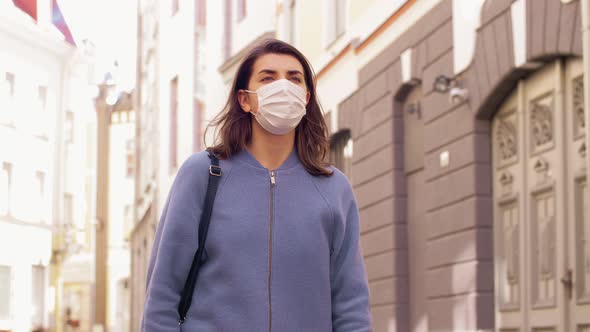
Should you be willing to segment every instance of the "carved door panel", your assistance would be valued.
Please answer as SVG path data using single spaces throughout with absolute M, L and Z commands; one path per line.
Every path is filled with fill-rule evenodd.
M 565 138 L 567 142 L 567 154 L 568 170 L 566 183 L 568 184 L 567 199 L 568 221 L 568 277 L 563 280 L 564 285 L 568 288 L 569 304 L 569 330 L 577 332 L 590 332 L 590 216 L 589 212 L 590 204 L 590 196 L 588 192 L 587 170 L 585 163 L 586 146 L 584 141 L 587 128 L 585 122 L 583 68 L 582 60 L 568 62 L 566 68 L 565 82 L 566 90 L 566 99 L 565 108 L 567 133 Z
M 579 169 L 583 164 L 583 118 L 580 114 L 579 78 L 582 72 L 580 60 L 558 60 L 520 81 L 512 94 L 506 99 L 493 120 L 492 128 L 494 183 L 494 212 L 496 326 L 499 331 L 529 331 L 540 332 L 563 331 L 583 331 L 590 317 L 587 303 L 590 298 L 590 241 L 588 219 L 588 193 L 584 171 Z

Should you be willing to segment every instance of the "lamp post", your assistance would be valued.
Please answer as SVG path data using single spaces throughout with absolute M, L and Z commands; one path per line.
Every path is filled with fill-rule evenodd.
M 112 106 L 108 99 L 112 96 L 112 92 L 113 86 L 106 83 L 99 85 L 99 94 L 95 102 L 97 118 L 97 176 L 96 217 L 97 221 L 95 231 L 96 236 L 95 253 L 95 302 L 94 325 L 94 332 L 102 332 L 107 331 L 108 281 L 108 254 L 109 232 L 109 166 L 110 144 L 110 122 Z
M 590 147 L 590 1 L 586 0 L 580 0 L 581 8 L 582 35 L 583 43 L 583 54 L 584 76 L 584 93 L 585 125 L 586 168 L 587 179 L 590 179 L 590 154 L 587 152 Z

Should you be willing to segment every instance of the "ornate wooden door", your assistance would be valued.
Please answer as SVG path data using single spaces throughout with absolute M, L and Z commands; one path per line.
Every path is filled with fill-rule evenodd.
M 494 212 L 496 327 L 498 331 L 532 331 L 537 332 L 590 331 L 590 225 L 588 210 L 590 205 L 587 186 L 584 153 L 584 117 L 581 60 L 557 60 L 519 82 L 512 94 L 506 99 L 493 120 L 492 128 L 494 183 Z

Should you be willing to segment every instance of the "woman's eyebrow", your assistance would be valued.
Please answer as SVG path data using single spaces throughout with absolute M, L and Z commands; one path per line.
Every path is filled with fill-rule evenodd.
M 263 74 L 268 74 L 273 75 L 277 74 L 277 71 L 275 70 L 267 69 L 263 69 L 259 71 L 258 75 Z
M 276 70 L 268 69 L 263 69 L 258 72 L 258 75 L 265 74 L 276 75 L 277 73 L 277 71 Z M 287 73 L 289 76 L 298 75 L 298 74 L 304 76 L 304 75 L 301 71 L 297 70 L 288 70 Z
M 288 73 L 288 75 L 295 75 L 300 74 L 298 75 L 304 76 L 304 75 L 301 71 L 297 70 L 290 70 L 286 73 Z

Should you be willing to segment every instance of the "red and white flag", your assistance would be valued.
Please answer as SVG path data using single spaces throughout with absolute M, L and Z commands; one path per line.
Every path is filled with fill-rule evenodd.
M 54 26 L 63 34 L 66 41 L 73 45 L 76 45 L 73 36 L 69 27 L 63 15 L 57 0 L 51 0 L 51 21 Z M 37 5 L 37 0 L 12 0 L 15 6 L 20 9 L 36 21 L 38 20 Z
M 68 25 L 56 0 L 52 0 L 52 22 L 57 28 L 64 36 L 66 41 L 73 45 L 76 45 L 73 37 Z
M 14 5 L 20 9 L 31 17 L 35 20 L 37 20 L 37 0 L 13 0 Z

